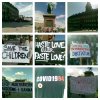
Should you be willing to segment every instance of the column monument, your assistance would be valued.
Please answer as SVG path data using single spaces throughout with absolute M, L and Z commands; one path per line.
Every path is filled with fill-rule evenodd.
M 43 15 L 44 19 L 44 31 L 46 32 L 50 32 L 54 31 L 55 25 L 55 21 L 56 15 L 55 15 L 52 13 L 54 9 L 55 5 L 55 3 L 54 5 L 51 1 L 51 3 L 48 3 L 47 10 L 47 14 L 45 14 Z

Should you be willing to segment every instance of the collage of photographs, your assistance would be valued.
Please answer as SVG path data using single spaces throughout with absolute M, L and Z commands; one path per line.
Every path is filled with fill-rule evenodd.
M 5 2 L 2 0 L 2 29 L 2 60 L 1 65 L 2 63 L 2 98 L 0 99 L 7 98 L 33 98 L 31 99 L 40 98 L 66 98 L 64 99 L 71 98 L 99 98 L 98 91 L 99 91 L 98 84 L 98 44 L 98 3 L 89 1 L 88 2 L 84 2 L 80 0 L 80 2 L 58 2 L 54 1 L 50 2 L 37 2 L 32 1 L 22 2 L 24 1 L 15 2 L 14 0 Z

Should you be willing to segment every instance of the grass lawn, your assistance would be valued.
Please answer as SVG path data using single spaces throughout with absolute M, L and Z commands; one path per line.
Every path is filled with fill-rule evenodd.
M 32 93 L 11 93 L 12 94 L 6 97 L 8 98 L 32 98 Z

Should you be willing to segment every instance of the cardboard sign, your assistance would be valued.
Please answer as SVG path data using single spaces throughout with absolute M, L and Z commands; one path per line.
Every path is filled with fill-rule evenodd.
M 97 87 L 97 77 L 96 76 L 90 77 L 86 77 L 80 76 L 82 77 L 70 77 L 70 91 L 71 93 L 80 94 L 84 94 L 89 95 L 87 94 L 92 94 L 96 93 Z
M 90 52 L 90 48 L 88 44 L 82 44 L 74 43 L 70 45 L 70 58 L 78 58 L 87 57 L 91 57 Z
M 27 46 L 11 45 L 3 44 L 2 47 L 2 62 L 15 63 L 29 63 L 29 47 Z

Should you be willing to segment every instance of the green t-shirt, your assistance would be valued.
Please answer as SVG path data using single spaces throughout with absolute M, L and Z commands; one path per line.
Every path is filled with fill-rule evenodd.
M 62 98 L 64 93 L 65 83 L 65 69 L 63 68 L 36 68 L 35 71 L 35 97 L 38 98 Z

